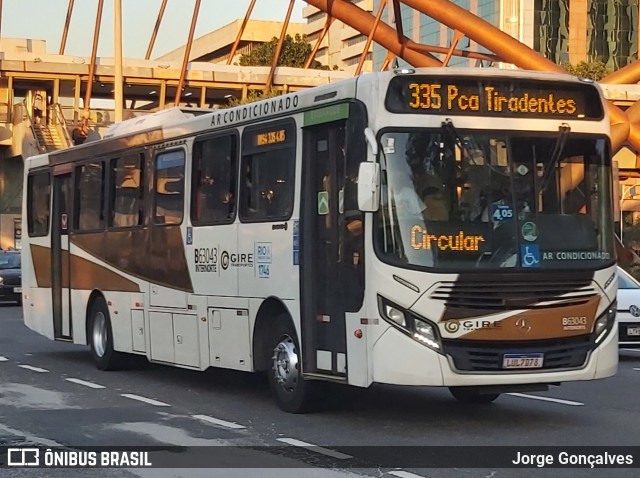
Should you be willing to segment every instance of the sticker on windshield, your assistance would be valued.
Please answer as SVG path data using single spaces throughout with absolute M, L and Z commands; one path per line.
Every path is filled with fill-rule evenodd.
M 529 245 L 524 245 L 520 247 L 521 265 L 525 268 L 540 267 L 540 250 L 538 245 L 533 244 Z
M 496 221 L 503 221 L 508 220 L 513 218 L 513 212 L 512 208 L 508 205 L 494 205 L 493 219 Z
M 545 252 L 543 256 L 543 260 L 569 261 L 590 260 L 610 260 L 612 255 L 608 252 L 602 251 L 558 251 L 554 252 Z
M 383 149 L 384 153 L 387 154 L 394 154 L 395 152 L 395 138 L 389 137 L 390 138 L 386 138 L 386 144 Z
M 533 242 L 538 239 L 538 232 L 536 223 L 531 222 L 527 222 L 522 226 L 521 233 L 522 231 L 522 236 L 526 241 Z

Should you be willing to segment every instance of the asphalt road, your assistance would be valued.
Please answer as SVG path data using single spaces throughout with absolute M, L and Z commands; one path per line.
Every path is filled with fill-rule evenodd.
M 269 396 L 267 381 L 259 375 L 220 370 L 201 373 L 147 363 L 144 358 L 134 357 L 124 370 L 102 373 L 94 367 L 86 347 L 50 341 L 30 331 L 22 323 L 21 308 L 0 305 L 0 445 L 85 447 L 96 446 L 217 447 L 185 449 L 201 452 L 186 456 L 195 463 L 216 461 L 217 469 L 46 470 L 0 469 L 1 478 L 60 477 L 153 478 L 157 477 L 264 476 L 317 478 L 364 476 L 408 478 L 464 478 L 591 477 L 638 477 L 640 469 L 516 469 L 414 468 L 410 455 L 426 451 L 402 447 L 446 445 L 462 446 L 640 446 L 640 352 L 622 351 L 619 371 L 616 377 L 596 382 L 565 384 L 543 393 L 504 395 L 491 405 L 463 405 L 453 400 L 446 389 L 376 386 L 366 390 L 323 383 L 325 397 L 321 410 L 304 416 L 281 413 Z M 386 455 L 399 457 L 373 469 L 376 459 Z M 304 448 L 308 444 L 325 448 Z

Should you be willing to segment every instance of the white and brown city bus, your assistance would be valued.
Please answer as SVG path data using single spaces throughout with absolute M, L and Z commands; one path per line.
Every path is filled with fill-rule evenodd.
M 519 71 L 431 68 L 370 74 L 341 82 L 197 116 L 173 109 L 116 125 L 101 140 L 26 160 L 24 185 L 23 300 L 25 325 L 48 338 L 88 345 L 99 369 L 112 369 L 129 354 L 145 355 L 150 361 L 196 370 L 212 367 L 267 372 L 279 407 L 294 412 L 305 410 L 324 379 L 366 388 L 373 383 L 447 387 L 461 401 L 489 402 L 503 392 L 544 390 L 551 384 L 612 376 L 617 369 L 616 289 L 609 117 L 598 85 L 567 76 Z

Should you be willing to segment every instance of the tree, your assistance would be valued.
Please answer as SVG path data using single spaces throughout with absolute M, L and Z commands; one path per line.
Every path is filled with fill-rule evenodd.
M 312 48 L 305 35 L 296 34 L 294 39 L 290 35 L 286 35 L 279 58 L 278 66 L 296 67 L 303 68 L 312 51 Z M 270 66 L 272 62 L 279 38 L 273 37 L 271 41 L 262 44 L 247 54 L 241 54 L 239 62 L 240 66 Z M 310 66 L 315 69 L 329 69 L 315 59 Z
M 242 105 L 265 99 L 271 98 L 280 95 L 281 93 L 278 89 L 273 88 L 266 92 L 259 90 L 248 90 L 247 96 L 244 100 L 240 98 L 232 97 L 228 100 L 228 105 L 223 107 L 233 107 Z
M 605 63 L 600 61 L 582 61 L 575 65 L 568 63 L 562 63 L 561 66 L 570 74 L 583 78 L 589 78 L 595 81 L 599 81 L 610 73 L 612 72 L 607 68 Z

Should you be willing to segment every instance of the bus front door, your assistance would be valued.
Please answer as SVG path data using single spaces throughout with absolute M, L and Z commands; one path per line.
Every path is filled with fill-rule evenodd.
M 54 338 L 60 340 L 72 340 L 73 336 L 71 317 L 70 286 L 70 274 L 69 233 L 71 218 L 72 184 L 72 174 L 66 170 L 57 175 L 54 169 L 53 184 L 53 206 L 51 240 L 52 248 L 52 261 L 51 274 L 53 315 L 54 327 Z
M 300 228 L 302 315 L 302 330 L 303 370 L 308 373 L 346 377 L 345 305 L 342 299 L 340 269 L 342 250 L 340 227 L 343 222 L 344 210 L 343 206 L 346 121 L 340 120 L 304 128 L 303 175 L 303 195 Z

